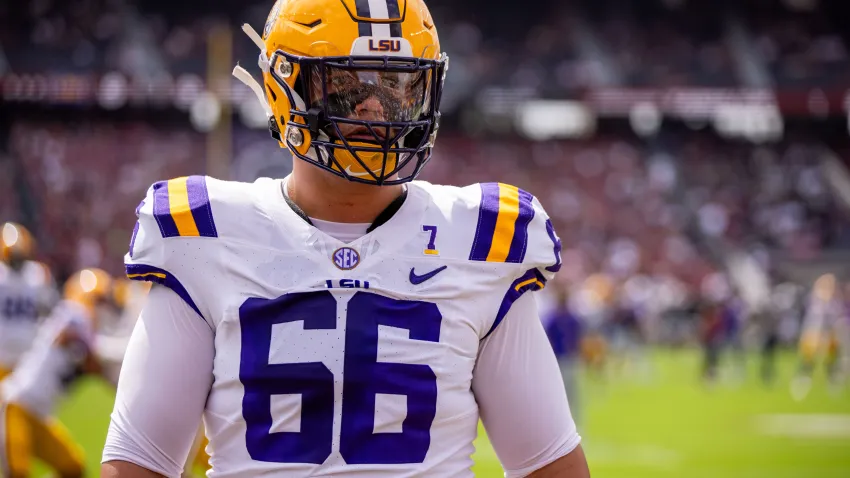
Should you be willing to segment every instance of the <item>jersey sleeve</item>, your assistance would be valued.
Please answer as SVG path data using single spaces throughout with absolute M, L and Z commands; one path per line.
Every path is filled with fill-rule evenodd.
M 475 233 L 469 259 L 473 261 L 499 262 L 517 264 L 516 272 L 508 276 L 511 281 L 507 287 L 494 321 L 487 335 L 493 332 L 507 314 L 514 302 L 525 293 L 542 289 L 561 267 L 561 242 L 548 215 L 538 200 L 531 194 L 514 186 L 502 183 L 482 183 L 481 187 L 481 199 Z
M 574 450 L 581 440 L 571 413 L 561 373 L 538 316 L 536 301 L 532 295 L 523 295 L 512 307 L 504 324 L 481 343 L 473 375 L 472 387 L 484 426 L 508 478 L 526 476 Z
M 132 280 L 147 281 L 163 285 L 171 289 L 179 296 L 203 319 L 204 315 L 190 292 L 191 288 L 183 281 L 187 272 L 180 269 L 180 247 L 184 247 L 186 240 L 199 240 L 218 237 L 207 187 L 206 176 L 190 176 L 154 183 L 148 190 L 146 196 L 136 209 L 137 221 L 132 234 L 128 253 L 124 256 L 127 277 Z
M 179 476 L 199 425 L 213 378 L 213 362 L 215 351 L 213 331 L 193 318 L 195 312 L 177 295 L 162 287 L 154 286 L 129 341 L 119 379 L 114 407 L 102 456 L 102 462 L 123 461 L 132 463 L 165 476 Z

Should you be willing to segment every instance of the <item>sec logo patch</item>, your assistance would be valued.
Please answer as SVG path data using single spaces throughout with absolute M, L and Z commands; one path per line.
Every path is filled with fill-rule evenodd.
M 359 253 L 355 249 L 348 247 L 341 247 L 332 253 L 332 259 L 336 267 L 342 270 L 350 270 L 356 267 L 360 261 Z

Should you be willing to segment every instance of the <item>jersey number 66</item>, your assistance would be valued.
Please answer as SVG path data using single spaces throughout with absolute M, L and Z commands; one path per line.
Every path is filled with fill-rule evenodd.
M 398 464 L 423 462 L 430 445 L 430 428 L 436 414 L 437 394 L 436 376 L 429 365 L 378 362 L 378 325 L 407 329 L 411 340 L 439 342 L 442 317 L 436 305 L 428 302 L 397 300 L 360 290 L 348 302 L 346 321 L 342 410 L 339 446 L 342 457 L 349 464 Z M 329 291 L 286 294 L 275 299 L 250 298 L 240 308 L 242 339 L 240 379 L 244 387 L 243 414 L 246 424 L 246 447 L 253 460 L 283 463 L 323 463 L 332 453 L 334 406 L 334 375 L 323 362 L 269 364 L 273 324 L 303 321 L 305 330 L 331 330 L 337 328 L 337 301 Z M 401 433 L 374 433 L 376 394 L 404 395 L 407 399 L 407 415 L 403 422 Z M 272 432 L 271 397 L 277 394 L 298 394 L 302 396 L 300 432 Z

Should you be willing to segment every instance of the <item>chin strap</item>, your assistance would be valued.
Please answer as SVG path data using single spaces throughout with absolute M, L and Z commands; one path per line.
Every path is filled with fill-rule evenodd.
M 264 54 L 267 53 L 266 50 L 265 44 L 261 36 L 247 23 L 242 25 L 242 29 L 246 34 Z
M 273 113 L 260 83 L 256 81 L 252 75 L 238 64 L 233 70 L 232 75 L 252 90 L 257 98 L 260 102 L 266 115 L 272 119 Z M 258 60 L 258 64 L 261 70 L 265 73 L 270 72 L 270 59 L 265 45 L 262 38 L 249 24 L 245 23 L 242 27 L 243 31 L 260 50 Z M 294 105 L 296 109 L 303 111 L 307 110 L 306 105 L 304 101 L 297 92 L 293 91 L 286 83 L 278 85 L 286 89 L 294 101 Z
M 267 117 L 272 117 L 273 113 L 269 104 L 268 103 L 261 86 L 253 77 L 249 72 L 237 64 L 232 71 L 232 75 L 252 90 L 260 103 Z
M 232 71 L 233 76 L 252 90 L 260 103 L 267 117 L 273 117 L 273 113 L 262 87 L 247 70 L 237 64 Z M 260 50 L 260 54 L 258 59 L 258 63 L 262 71 L 269 72 L 269 63 L 267 51 L 264 42 L 260 36 L 249 24 L 244 23 L 242 29 L 245 33 Z

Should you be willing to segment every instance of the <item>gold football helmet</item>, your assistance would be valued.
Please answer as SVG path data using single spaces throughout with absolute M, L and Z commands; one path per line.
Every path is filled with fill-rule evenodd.
M 32 236 L 28 230 L 22 225 L 12 222 L 5 222 L 0 229 L 0 244 L 2 248 L 0 253 L 3 261 L 13 266 L 20 265 L 27 260 L 32 259 L 34 252 L 34 241 Z
M 260 49 L 259 65 L 263 75 L 262 86 L 246 71 L 237 65 L 233 75 L 253 89 L 266 111 L 272 136 L 297 157 L 351 181 L 373 184 L 397 184 L 414 179 L 430 157 L 439 124 L 439 102 L 449 58 L 441 52 L 436 27 L 423 0 L 278 0 L 272 9 L 261 36 L 246 24 L 243 29 Z
M 90 312 L 93 313 L 98 305 L 104 303 L 116 305 L 120 305 L 121 291 L 115 287 L 114 281 L 110 275 L 101 269 L 95 268 L 88 268 L 77 272 L 69 277 L 65 283 L 64 288 L 64 299 L 80 304 Z

